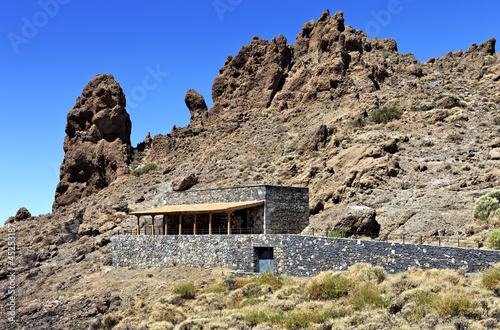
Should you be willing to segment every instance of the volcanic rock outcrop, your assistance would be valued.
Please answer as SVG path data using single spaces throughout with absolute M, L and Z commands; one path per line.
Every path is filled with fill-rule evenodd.
M 235 57 L 229 56 L 224 65 L 219 71 L 219 75 L 215 79 L 212 88 L 212 97 L 214 103 L 210 110 L 211 112 L 218 113 L 224 110 L 231 112 L 236 112 L 253 108 L 267 108 L 283 82 L 285 72 L 292 60 L 292 47 L 287 44 L 287 39 L 281 35 L 276 39 L 274 38 L 270 41 L 265 40 L 258 37 L 254 37 L 249 45 L 243 46 L 240 51 Z
M 184 101 L 189 110 L 191 115 L 190 122 L 191 126 L 203 126 L 203 122 L 206 121 L 208 114 L 208 108 L 202 95 L 198 93 L 193 89 L 189 89 L 186 93 Z
M 432 58 L 428 61 L 429 64 L 433 64 L 435 68 L 440 68 L 443 72 L 459 74 L 468 79 L 480 79 L 486 74 L 495 72 L 489 72 L 490 66 L 495 62 L 495 58 L 493 56 L 495 53 L 496 38 L 491 38 L 479 45 L 473 43 L 465 53 L 461 50 L 453 52 L 449 51 L 446 55 L 436 59 Z
M 125 96 L 121 88 L 112 75 L 106 74 L 97 74 L 84 88 L 81 96 L 77 98 L 76 104 L 69 112 L 67 116 L 66 135 L 63 146 L 65 156 L 60 168 L 60 181 L 56 189 L 55 199 L 53 209 L 70 204 L 83 197 L 93 194 L 106 187 L 119 176 L 127 173 L 132 148 L 130 143 L 131 125 L 130 117 L 125 108 L 126 104 Z

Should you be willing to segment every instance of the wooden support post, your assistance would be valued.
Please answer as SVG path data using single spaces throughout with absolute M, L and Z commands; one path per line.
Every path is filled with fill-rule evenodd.
M 194 215 L 194 229 L 193 227 L 194 231 L 193 234 L 196 235 L 196 226 L 197 222 L 196 224 L 197 219 L 197 215 L 195 213 Z
M 231 233 L 231 213 L 227 213 L 228 221 L 227 230 L 227 234 L 230 235 Z
M 212 213 L 210 213 L 209 216 L 209 235 L 212 235 Z
M 138 215 L 136 215 L 137 219 L 137 221 L 136 234 L 139 235 L 140 233 L 140 216 Z
M 179 214 L 179 235 L 182 235 L 182 214 Z
M 164 235 L 168 235 L 168 222 L 167 215 L 163 215 L 163 219 L 164 231 Z
M 152 230 L 151 235 L 154 235 L 155 233 L 155 228 L 154 224 L 155 220 L 155 216 L 153 215 L 151 215 L 152 221 Z

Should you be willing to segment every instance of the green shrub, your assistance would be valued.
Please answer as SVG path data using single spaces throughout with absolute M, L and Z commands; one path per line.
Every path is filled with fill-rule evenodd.
M 456 94 L 445 93 L 441 93 L 434 96 L 434 97 L 432 101 L 434 103 L 439 100 L 443 98 L 448 96 L 453 98 L 456 102 L 457 103 L 461 102 L 459 96 L 455 95 Z
M 295 310 L 286 312 L 269 309 L 271 310 L 249 312 L 249 313 L 245 315 L 245 320 L 255 326 L 262 323 L 269 323 L 273 325 L 279 325 L 283 326 L 287 329 L 303 329 L 313 323 L 316 324 L 321 324 L 330 319 L 345 317 L 349 313 L 342 309 L 337 310 L 329 309 L 306 310 L 300 311 Z
M 331 230 L 330 232 L 329 230 L 327 235 L 328 237 L 339 238 L 344 238 L 346 237 L 346 233 L 342 231 L 338 230 Z
M 280 289 L 283 286 L 284 280 L 282 275 L 276 275 L 268 271 L 256 277 L 252 278 L 252 281 L 257 283 L 261 285 L 267 285 L 271 286 L 274 290 Z
M 500 265 L 497 265 L 496 267 L 488 269 L 482 272 L 481 277 L 481 285 L 486 288 L 493 288 L 497 287 L 500 283 Z
M 442 317 L 463 315 L 464 314 L 473 307 L 472 303 L 469 296 L 463 295 L 449 294 L 451 295 L 441 295 L 437 297 L 433 309 Z
M 463 141 L 463 134 L 462 134 L 459 132 L 450 132 L 445 138 L 446 141 L 450 142 L 457 143 L 457 144 Z
M 500 207 L 500 190 L 496 190 L 486 194 L 482 196 L 476 201 L 474 209 L 474 218 L 485 221 L 489 219 L 491 216 L 495 215 L 495 213 Z
M 350 125 L 353 127 L 361 127 L 365 126 L 365 117 L 362 115 L 360 115 L 351 120 Z
M 131 175 L 138 177 L 153 170 L 157 169 L 157 164 L 153 163 L 149 163 L 132 171 Z
M 372 121 L 378 124 L 382 123 L 386 123 L 392 120 L 401 118 L 402 115 L 404 111 L 397 108 L 397 106 L 382 106 L 375 110 L 370 113 L 369 118 Z
M 413 106 L 414 110 L 420 111 L 424 111 L 433 109 L 434 107 L 434 102 L 421 102 L 420 104 Z
M 495 231 L 490 232 L 488 236 L 491 249 L 500 250 L 500 229 L 493 230 Z
M 195 288 L 193 283 L 192 282 L 188 282 L 186 283 L 182 283 L 176 286 L 172 291 L 173 294 L 177 294 L 181 295 L 182 298 L 187 299 L 194 299 L 195 297 Z
M 443 317 L 463 315 L 473 307 L 473 304 L 468 296 L 463 294 L 447 294 L 443 293 L 439 294 L 432 293 L 428 291 L 423 291 L 415 295 L 412 300 L 417 304 L 412 309 L 410 313 L 410 318 L 416 320 L 420 319 L 431 310 L 436 312 L 439 316 Z
M 381 308 L 388 308 L 391 304 L 389 300 L 381 296 L 379 288 L 375 284 L 371 283 L 364 283 L 355 288 L 352 292 L 351 301 L 352 305 L 355 310 L 362 310 L 369 306 L 373 306 Z
M 326 274 L 322 276 L 321 275 L 316 278 L 311 280 L 311 284 L 307 289 L 307 293 L 310 299 L 315 300 L 322 300 L 338 298 L 347 295 L 352 287 L 352 283 L 351 280 L 343 276 L 336 274 Z
M 433 305 L 434 307 L 435 301 L 435 295 L 427 291 L 423 291 L 418 293 L 411 299 L 415 304 L 410 310 L 408 316 L 410 320 L 415 321 L 422 319 L 430 310 Z
M 209 292 L 214 293 L 220 294 L 222 293 L 226 293 L 228 290 L 228 288 L 220 283 L 217 283 L 210 288 Z

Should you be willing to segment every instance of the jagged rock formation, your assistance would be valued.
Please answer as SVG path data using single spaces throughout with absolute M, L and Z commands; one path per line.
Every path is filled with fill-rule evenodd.
M 203 125 L 203 119 L 207 120 L 206 119 L 208 112 L 208 108 L 202 95 L 198 93 L 193 89 L 189 89 L 186 93 L 184 101 L 190 112 L 191 116 L 190 120 L 190 124 L 194 125 L 199 124 Z
M 481 78 L 486 74 L 490 73 L 488 71 L 493 61 L 492 57 L 495 53 L 496 38 L 492 38 L 479 45 L 473 43 L 465 53 L 461 50 L 454 52 L 449 52 L 444 56 L 437 59 L 432 58 L 427 62 L 434 65 L 434 67 L 439 68 L 444 72 L 451 74 L 453 73 L 462 75 L 468 79 L 474 79 L 476 80 Z
M 131 146 L 130 142 L 131 126 L 130 118 L 125 108 L 126 104 L 125 96 L 121 88 L 112 75 L 106 74 L 97 74 L 84 88 L 81 96 L 77 98 L 76 104 L 69 112 L 67 116 L 66 135 L 63 148 L 65 153 L 64 159 L 60 169 L 60 181 L 57 187 L 53 209 L 73 203 L 83 197 L 88 196 L 106 187 L 120 175 L 128 173 L 128 165 L 131 153 Z
M 261 109 L 269 107 L 274 96 L 281 86 L 284 74 L 292 59 L 292 47 L 288 45 L 285 37 L 281 35 L 276 39 L 274 38 L 270 41 L 254 37 L 249 45 L 243 46 L 237 55 L 228 57 L 223 67 L 219 70 L 219 74 L 214 80 L 212 88 L 212 98 L 214 103 L 210 109 L 210 113 L 218 114 L 224 112 L 228 115 L 252 108 Z

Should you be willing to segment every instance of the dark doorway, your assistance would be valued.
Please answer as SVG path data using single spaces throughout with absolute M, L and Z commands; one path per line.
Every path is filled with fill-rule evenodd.
M 255 266 L 256 264 L 256 272 L 263 273 L 270 271 L 269 272 L 273 273 L 274 264 L 273 247 L 254 247 L 254 252 L 256 261 Z

